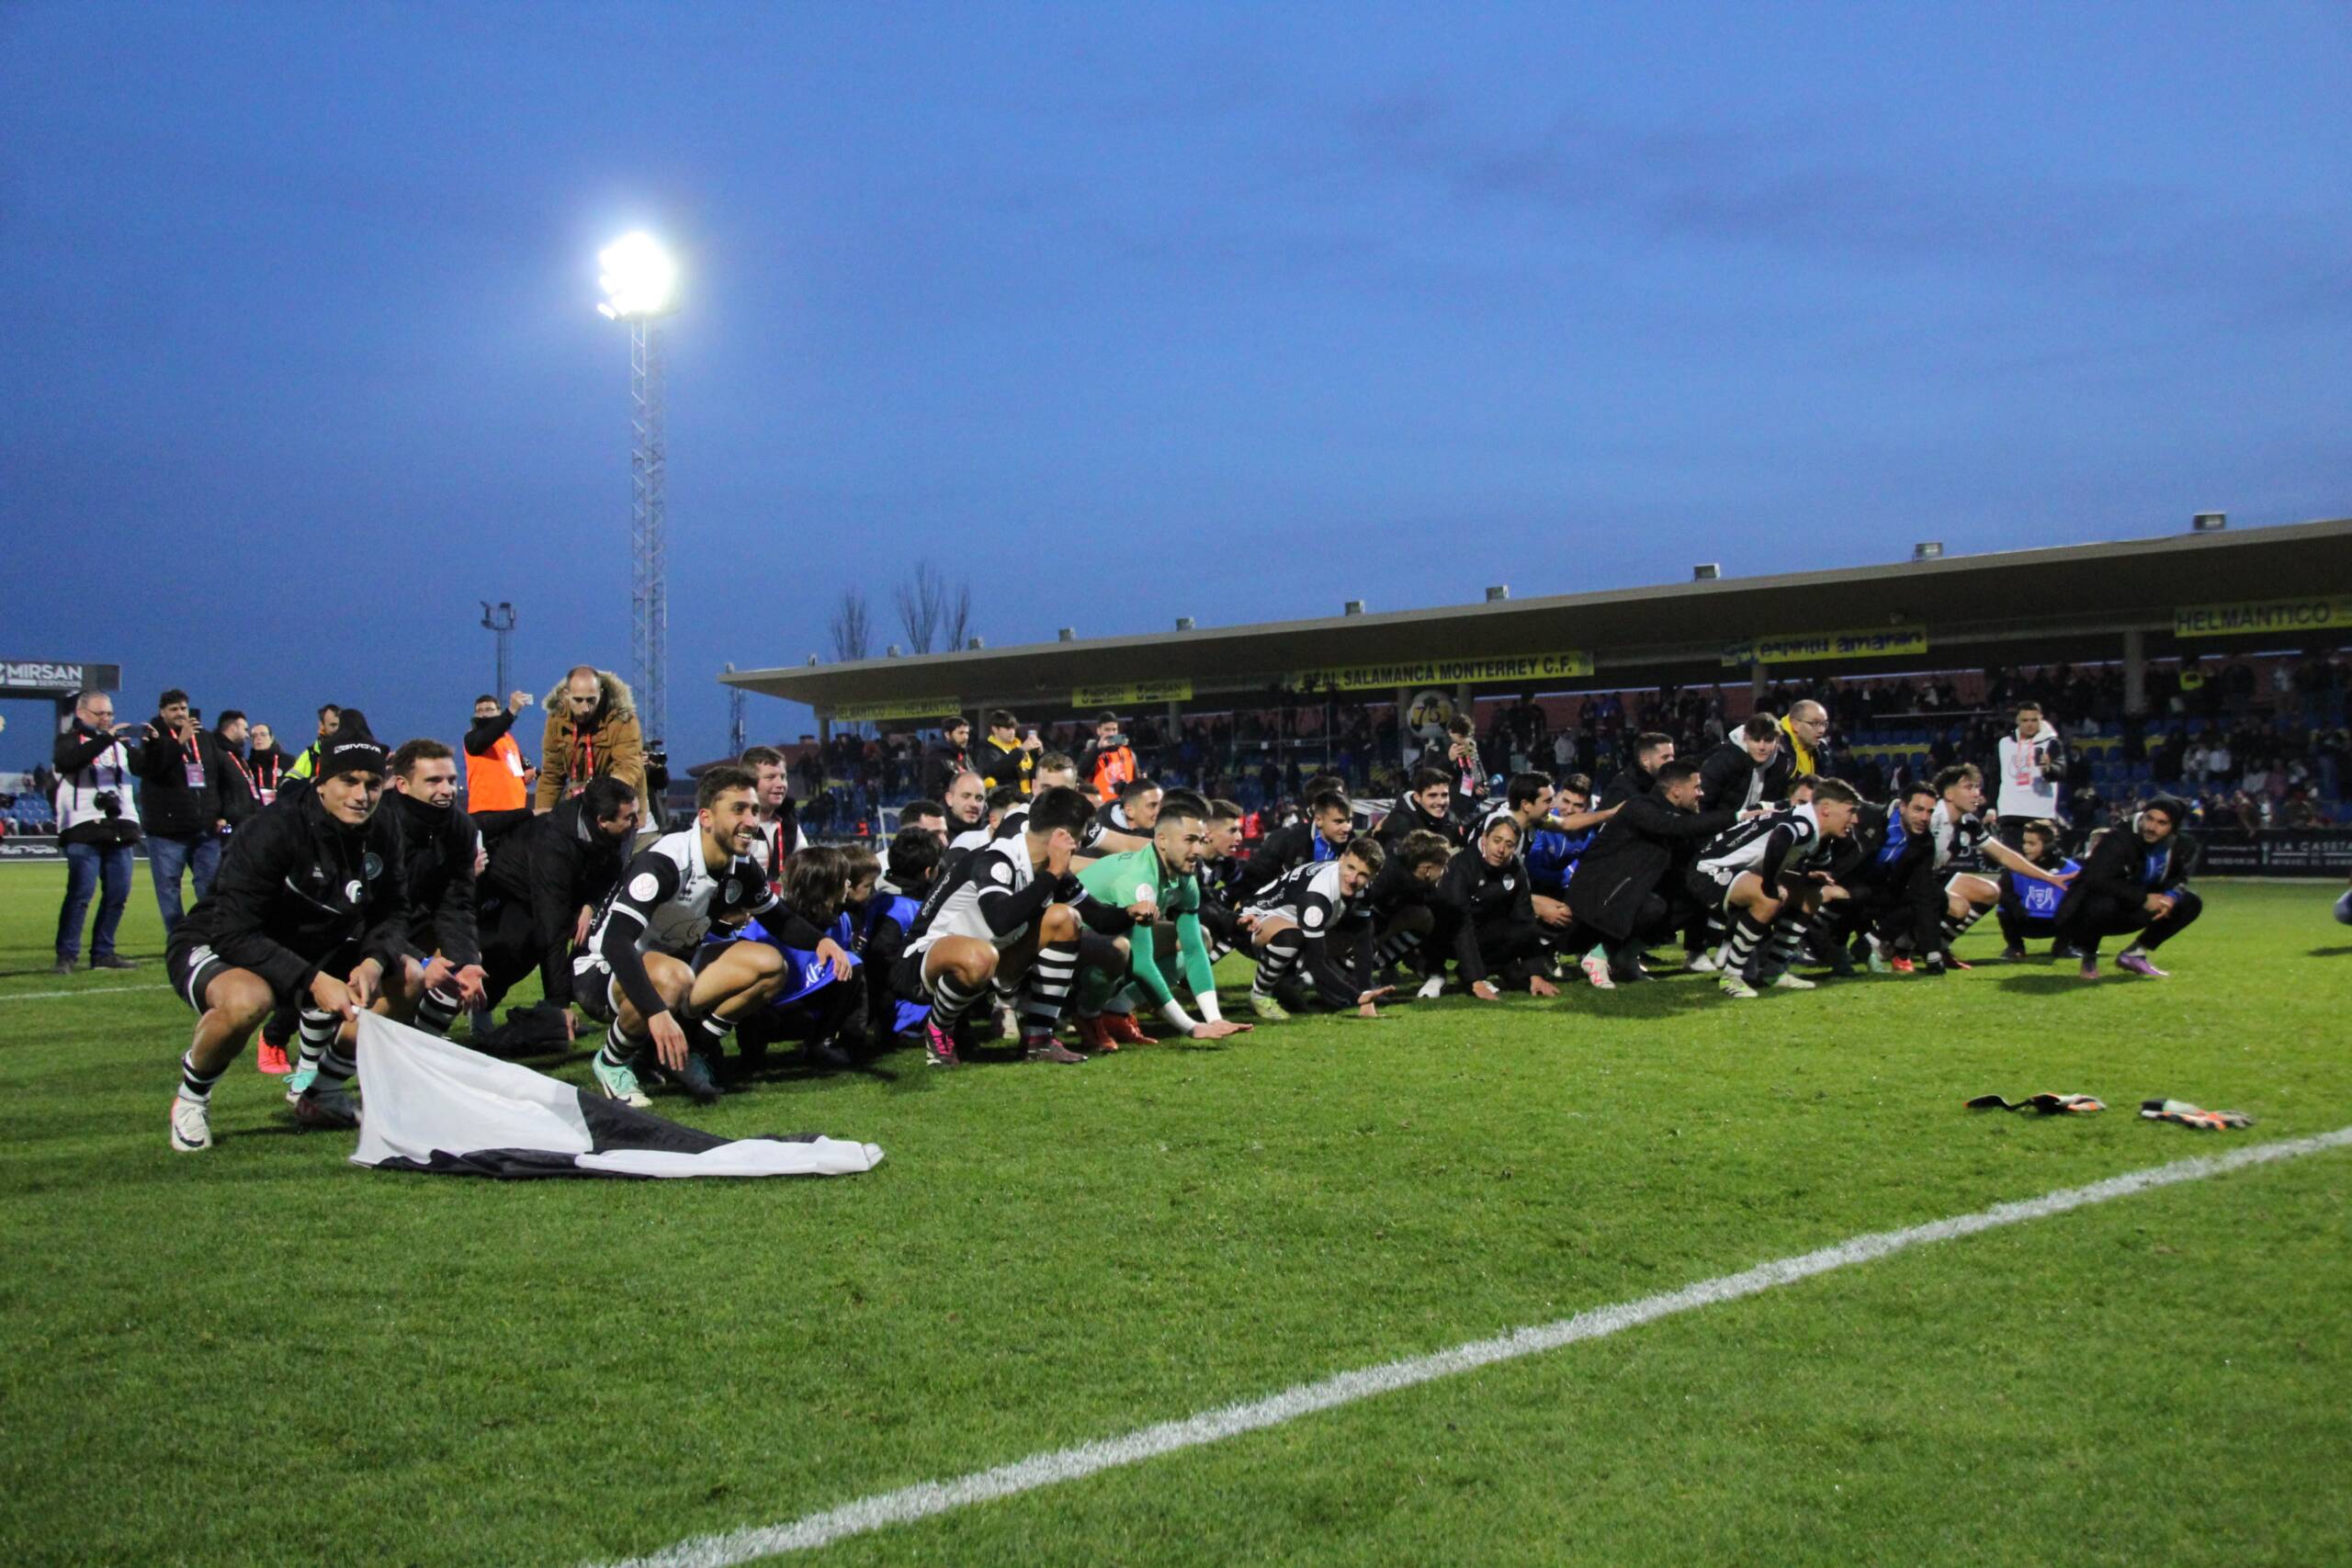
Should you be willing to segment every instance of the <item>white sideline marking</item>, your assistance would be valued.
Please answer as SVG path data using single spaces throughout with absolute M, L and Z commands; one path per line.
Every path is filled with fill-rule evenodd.
M 726 1568 L 778 1553 L 819 1548 L 837 1540 L 1066 1482 L 1292 1421 L 1307 1415 L 1493 1364 L 1610 1335 L 1695 1308 L 1724 1303 L 1925 1245 L 2036 1219 L 2170 1185 L 2352 1145 L 2352 1126 L 2316 1135 L 2245 1146 L 2217 1156 L 2190 1158 L 1908 1228 L 1864 1235 L 1815 1251 L 1764 1263 L 1747 1270 L 1430 1354 L 1338 1374 L 1259 1399 L 1045 1453 L 944 1482 L 926 1482 L 875 1495 L 785 1524 L 695 1538 L 610 1568 Z
M 8 993 L 0 993 L 0 1002 L 124 993 L 137 991 L 169 990 L 168 983 Z

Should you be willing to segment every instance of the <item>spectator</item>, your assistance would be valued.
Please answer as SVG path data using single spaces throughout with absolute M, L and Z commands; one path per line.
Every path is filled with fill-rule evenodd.
M 143 747 L 132 763 L 141 781 L 138 802 L 148 848 L 151 876 L 167 938 L 182 919 L 181 877 L 192 872 L 196 900 L 208 894 L 221 854 L 220 778 L 222 765 L 212 736 L 198 728 L 185 692 L 172 688 L 160 694 L 157 713 L 145 728 Z
M 968 720 L 957 716 L 941 721 L 939 740 L 927 749 L 923 759 L 921 787 L 926 797 L 944 799 L 956 776 L 972 769 L 968 750 L 971 727 Z
M 91 968 L 127 969 L 137 965 L 116 952 L 115 940 L 133 877 L 133 846 L 141 835 L 130 797 L 137 756 L 124 739 L 139 727 L 115 727 L 112 699 L 104 692 L 85 691 L 78 696 L 72 719 L 55 742 L 52 760 L 57 776 L 53 804 L 69 876 L 55 938 L 55 973 L 71 975 L 81 952 L 82 924 L 96 891 L 101 896 L 91 943 Z
M 469 815 L 521 809 L 527 805 L 534 776 L 510 731 L 518 715 L 532 704 L 529 693 L 518 690 L 510 693 L 503 713 L 496 696 L 485 693 L 475 700 L 472 724 L 464 739 L 467 762 L 467 809 Z
M 540 767 L 534 795 L 534 811 L 545 813 L 560 800 L 578 795 L 590 779 L 605 775 L 621 778 L 638 791 L 647 822 L 659 822 L 648 787 L 644 741 L 630 690 L 615 673 L 582 665 L 574 667 L 543 702 L 547 714 Z

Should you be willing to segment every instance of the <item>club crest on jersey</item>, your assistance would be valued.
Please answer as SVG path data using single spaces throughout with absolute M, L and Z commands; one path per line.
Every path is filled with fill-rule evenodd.
M 372 881 L 381 874 L 383 868 L 383 862 L 379 855 L 371 852 L 363 857 L 362 875 L 365 880 Z
M 1309 929 L 1321 926 L 1324 919 L 1324 912 L 1320 908 L 1311 907 L 1303 912 L 1303 922 Z
M 1515 876 L 1507 876 L 1501 878 L 1500 885 L 1505 891 L 1514 890 L 1516 884 Z
M 346 883 L 344 890 L 346 899 L 356 905 L 362 900 L 364 890 L 364 883 L 359 879 L 355 878 Z
M 629 894 L 632 899 L 641 903 L 652 900 L 659 893 L 659 880 L 652 872 L 644 872 L 632 879 L 629 886 Z
M 992 864 L 990 871 L 991 879 L 1000 884 L 1009 885 L 1012 879 L 1012 868 L 1005 862 L 999 860 Z

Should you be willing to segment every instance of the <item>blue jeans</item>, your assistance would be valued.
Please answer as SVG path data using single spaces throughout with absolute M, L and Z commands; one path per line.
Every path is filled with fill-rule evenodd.
M 205 833 L 187 838 L 149 835 L 147 840 L 151 873 L 159 909 L 167 938 L 182 919 L 180 883 L 183 871 L 192 871 L 196 900 L 201 900 L 209 891 L 222 852 L 221 840 L 217 834 Z
M 92 942 L 92 957 L 102 959 L 114 955 L 116 932 L 129 896 L 133 875 L 133 856 L 131 845 L 70 842 L 62 846 L 69 871 L 68 886 L 58 921 L 55 948 L 58 959 L 70 962 L 79 958 L 83 923 L 95 893 L 104 885 Z

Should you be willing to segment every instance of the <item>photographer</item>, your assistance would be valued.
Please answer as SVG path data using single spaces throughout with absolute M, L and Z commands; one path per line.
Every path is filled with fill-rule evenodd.
M 221 761 L 219 786 L 220 816 L 231 833 L 257 812 L 265 803 L 243 754 L 251 731 L 245 714 L 231 708 L 220 715 L 212 731 Z
M 133 846 L 141 837 L 140 824 L 131 813 L 130 781 L 134 775 L 136 752 L 124 739 L 139 732 L 139 726 L 115 727 L 112 699 L 104 692 L 87 691 L 78 696 L 71 722 L 55 742 L 51 762 L 58 776 L 52 801 L 69 874 L 57 928 L 55 973 L 71 975 L 81 952 L 82 923 L 95 893 L 102 890 L 91 949 L 91 968 L 127 969 L 137 965 L 115 952 L 116 932 L 128 898 L 133 874 Z
M 139 806 L 148 844 L 151 876 L 167 938 L 182 919 L 180 886 L 183 871 L 192 872 L 196 898 L 201 900 L 209 890 L 222 849 L 219 780 L 222 765 L 214 738 L 198 728 L 185 692 L 173 688 L 160 694 L 157 714 L 145 727 L 142 748 L 132 761 L 141 781 Z
M 1085 749 L 1077 762 L 1080 784 L 1103 804 L 1121 798 L 1125 784 L 1141 774 L 1136 756 L 1122 729 L 1117 715 L 1106 711 L 1099 716 L 1094 728 L 1095 739 Z
M 2029 703 L 2018 707 L 2015 733 L 2001 739 L 1998 746 L 1999 783 L 1996 799 L 1998 838 L 2013 849 L 2021 849 L 2026 828 L 2038 821 L 2061 820 L 2061 785 L 2066 773 L 2066 751 L 2054 728 L 2045 723 L 2040 705 Z

